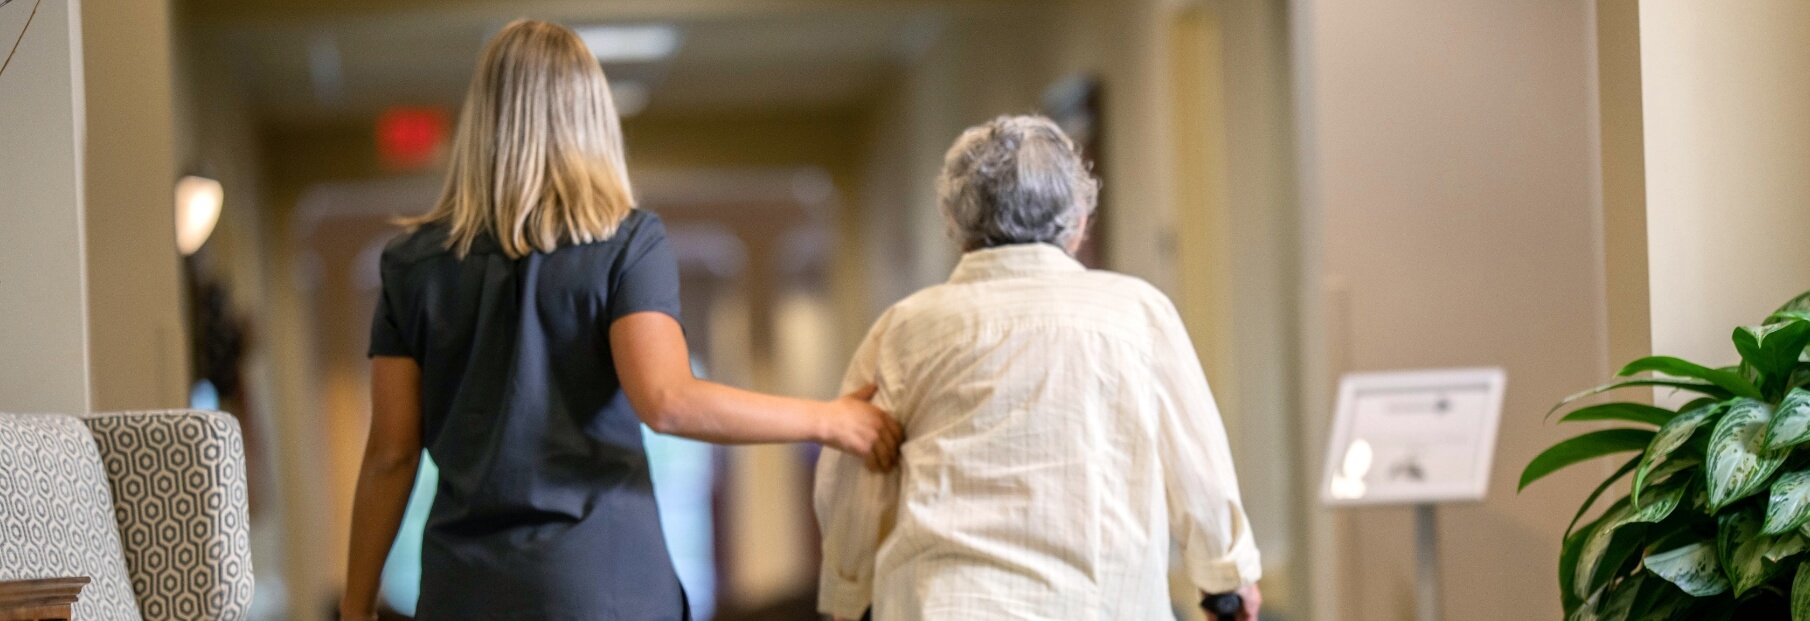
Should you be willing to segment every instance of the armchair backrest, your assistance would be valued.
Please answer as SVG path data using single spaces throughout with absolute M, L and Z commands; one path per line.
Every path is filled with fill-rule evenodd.
M 140 621 L 140 617 L 121 551 L 121 541 L 114 515 L 114 504 L 93 436 L 80 420 L 70 416 L 53 414 L 0 414 L 0 580 L 87 576 L 91 578 L 74 607 L 74 616 L 85 621 Z
M 146 621 L 183 620 L 237 621 L 248 615 L 253 589 L 244 442 L 236 419 L 225 413 L 194 410 L 96 413 L 83 418 L 92 434 L 109 481 L 133 591 Z

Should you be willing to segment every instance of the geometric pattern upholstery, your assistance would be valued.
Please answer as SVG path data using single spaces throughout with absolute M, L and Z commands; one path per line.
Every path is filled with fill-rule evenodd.
M 136 621 L 141 619 L 124 563 L 112 499 L 93 436 L 78 418 L 54 414 L 0 414 L 0 580 L 87 576 L 91 578 L 74 607 L 75 618 L 85 621 Z
M 237 421 L 226 413 L 192 410 L 91 414 L 83 417 L 94 437 L 111 489 L 124 556 L 140 611 L 146 621 L 241 620 L 248 615 L 253 593 L 244 444 Z

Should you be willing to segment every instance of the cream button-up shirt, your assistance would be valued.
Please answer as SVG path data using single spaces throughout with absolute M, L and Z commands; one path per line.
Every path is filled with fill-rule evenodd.
M 900 467 L 888 476 L 866 472 L 857 458 L 825 450 L 817 466 L 815 505 L 824 540 L 819 610 L 854 620 L 871 604 L 878 621 L 974 619 L 1123 620 L 1173 619 L 1167 579 L 1172 541 L 1178 542 L 1188 578 L 1201 592 L 1229 592 L 1258 579 L 1261 565 L 1240 495 L 1221 418 L 1179 316 L 1165 295 L 1137 278 L 1086 269 L 1055 246 L 1029 243 L 966 253 L 948 282 L 919 292 L 886 311 L 859 347 L 844 383 L 845 390 L 877 382 L 876 403 L 899 418 L 907 432 Z

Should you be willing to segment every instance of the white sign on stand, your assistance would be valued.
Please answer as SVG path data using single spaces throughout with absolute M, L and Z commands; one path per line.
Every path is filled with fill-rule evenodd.
M 1482 500 L 1487 491 L 1506 380 L 1505 372 L 1499 368 L 1462 369 L 1349 374 L 1342 377 L 1336 419 L 1327 456 L 1321 492 L 1322 501 L 1330 505 L 1411 504 Z
M 1321 489 L 1322 502 L 1332 506 L 1404 504 L 1415 505 L 1417 614 L 1418 621 L 1437 621 L 1439 604 L 1436 503 L 1483 500 L 1487 492 L 1507 374 L 1500 367 L 1417 371 L 1346 374 L 1341 380 L 1338 407 L 1327 455 Z

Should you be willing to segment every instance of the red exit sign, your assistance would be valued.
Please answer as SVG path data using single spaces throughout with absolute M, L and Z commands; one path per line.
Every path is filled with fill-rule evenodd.
M 419 106 L 396 106 L 386 110 L 377 118 L 376 139 L 380 161 L 386 170 L 405 171 L 431 167 L 439 161 L 446 148 L 450 115 L 443 108 Z

